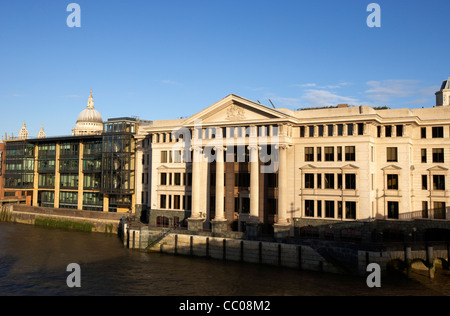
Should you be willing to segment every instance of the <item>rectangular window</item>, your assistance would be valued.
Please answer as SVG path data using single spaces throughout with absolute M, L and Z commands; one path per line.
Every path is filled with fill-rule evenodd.
M 333 201 L 325 201 L 325 217 L 329 218 L 333 218 L 336 216 L 334 215 L 335 209 L 334 211 L 335 206 L 335 202 Z
M 403 125 L 397 125 L 396 128 L 396 136 L 399 137 L 403 137 Z
M 308 173 L 306 174 L 305 175 L 305 188 L 313 189 L 314 187 L 314 174 Z
M 443 175 L 433 175 L 433 190 L 445 190 L 445 176 Z
M 305 128 L 306 127 L 302 126 L 300 128 L 300 137 L 305 137 Z
M 319 125 L 318 128 L 318 135 L 319 137 L 323 137 L 324 135 L 324 127 L 323 125 Z
M 432 149 L 433 163 L 444 163 L 444 149 L 442 148 L 434 148 Z
M 325 174 L 325 189 L 334 189 L 334 174 Z
M 387 189 L 390 190 L 398 190 L 398 175 L 396 174 L 388 174 L 387 177 Z
M 422 201 L 422 218 L 428 218 L 428 201 Z
M 337 175 L 337 189 L 342 189 L 343 187 L 342 179 L 342 175 L 343 174 L 339 173 Z
M 305 161 L 314 161 L 314 147 L 305 147 Z
M 358 123 L 358 135 L 363 135 L 364 133 L 364 123 Z
M 160 195 L 160 207 L 161 209 L 165 209 L 166 208 L 167 196 L 165 195 Z
M 385 126 L 385 137 L 391 137 L 392 135 L 392 126 Z
M 174 185 L 180 186 L 181 184 L 181 173 L 174 173 Z
M 355 146 L 345 146 L 345 160 L 348 161 L 354 161 L 356 160 L 355 155 Z
M 356 174 L 345 174 L 345 189 L 350 190 L 355 190 L 356 188 Z
M 443 138 L 444 136 L 444 130 L 442 126 L 438 127 L 432 127 L 432 137 L 435 138 Z
M 391 219 L 398 219 L 399 217 L 399 202 L 388 201 L 388 218 Z
M 343 132 L 344 126 L 343 124 L 338 124 L 337 126 L 337 130 L 338 136 L 343 136 Z
M 427 175 L 422 175 L 422 190 L 427 190 L 428 188 L 428 179 Z
M 322 147 L 317 147 L 317 160 L 318 162 L 322 161 L 321 148 Z
M 317 189 L 321 189 L 322 187 L 322 174 L 317 174 Z
M 322 202 L 323 201 L 319 200 L 317 202 L 317 217 L 322 217 Z
M 433 205 L 433 211 L 434 215 L 433 218 L 436 219 L 445 219 L 446 217 L 446 203 L 444 202 L 434 202 Z
M 175 209 L 181 209 L 181 205 L 180 200 L 181 202 L 180 195 L 174 195 L 173 198 L 174 198 L 173 207 Z
M 161 163 L 167 163 L 167 151 L 161 151 Z
M 167 173 L 161 173 L 160 180 L 160 184 L 163 185 L 167 185 Z
M 353 124 L 347 124 L 347 135 L 349 136 L 353 136 L 353 132 L 354 126 Z
M 423 139 L 427 138 L 427 134 L 426 127 L 422 127 L 421 130 L 421 138 Z
M 427 149 L 423 148 L 421 150 L 421 161 L 422 163 L 426 163 L 427 161 Z
M 397 147 L 387 147 L 387 162 L 396 162 L 398 161 L 397 152 Z
M 380 138 L 381 136 L 381 126 L 377 126 L 377 137 Z
M 325 159 L 325 161 L 334 161 L 334 147 L 324 147 Z
M 314 137 L 314 126 L 309 126 L 309 137 Z
M 314 200 L 305 200 L 305 216 L 310 217 L 314 217 Z
M 327 125 L 328 131 L 328 136 L 333 136 L 333 125 Z
M 345 213 L 346 219 L 356 219 L 356 202 L 347 201 L 346 203 L 345 201 Z
M 338 146 L 337 149 L 337 161 L 342 161 L 342 146 Z

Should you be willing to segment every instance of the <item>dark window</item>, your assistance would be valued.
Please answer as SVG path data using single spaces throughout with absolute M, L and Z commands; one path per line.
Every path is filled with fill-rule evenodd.
M 377 137 L 380 138 L 381 136 L 381 126 L 377 126 Z
M 166 202 L 167 196 L 165 195 L 161 195 L 160 198 L 160 208 L 165 209 L 166 207 Z
M 337 149 L 337 161 L 342 161 L 342 146 L 338 146 Z
M 308 188 L 313 189 L 314 187 L 314 174 L 307 173 L 306 175 L 305 173 L 305 188 Z
M 388 174 L 387 177 L 387 189 L 390 190 L 398 190 L 398 175 L 396 174 Z
M 345 174 L 345 189 L 351 190 L 355 190 L 356 188 L 356 174 Z
M 427 149 L 421 149 L 421 161 L 422 163 L 426 163 L 427 161 Z
M 345 213 L 346 219 L 356 219 L 356 202 L 347 202 L 349 201 L 345 202 L 345 209 L 346 215 Z
M 306 127 L 302 126 L 300 128 L 300 137 L 305 137 L 305 128 Z
M 433 159 L 433 163 L 444 163 L 444 149 L 442 148 L 433 148 L 432 151 Z
M 328 128 L 328 136 L 333 136 L 333 125 L 329 125 L 327 126 Z
M 314 161 L 314 147 L 305 147 L 305 161 Z
M 346 146 L 345 149 L 345 160 L 348 161 L 354 161 L 356 160 L 355 155 L 355 146 Z
M 354 125 L 352 124 L 348 124 L 347 127 L 347 134 L 348 136 L 352 136 L 353 134 Z
M 161 173 L 160 180 L 161 178 L 160 183 L 162 185 L 167 185 L 167 173 Z
M 309 137 L 314 137 L 314 126 L 309 126 Z
M 310 217 L 314 217 L 314 200 L 305 200 L 305 216 Z
M 325 174 L 325 189 L 334 189 L 334 174 Z
M 338 124 L 337 126 L 337 130 L 338 136 L 343 136 L 343 132 L 344 126 L 343 124 Z
M 433 190 L 445 190 L 445 176 L 443 175 L 433 175 Z
M 422 175 L 422 190 L 427 190 L 428 188 L 428 179 L 427 175 Z
M 397 147 L 387 147 L 387 162 L 396 162 L 398 161 L 397 152 Z
M 334 147 L 325 147 L 324 149 L 325 157 L 325 161 L 334 161 Z
M 402 137 L 403 135 L 403 125 L 397 125 L 396 128 L 396 136 L 398 137 Z
M 319 125 L 318 128 L 318 135 L 319 137 L 323 137 L 324 135 L 324 127 L 323 125 Z
M 398 202 L 388 201 L 388 218 L 393 219 L 398 219 L 399 217 L 399 204 Z
M 322 147 L 317 147 L 317 160 L 318 162 L 322 161 L 321 148 Z
M 426 138 L 427 136 L 426 127 L 422 127 L 421 130 L 421 138 Z
M 392 126 L 385 126 L 385 137 L 391 137 L 392 135 Z
M 317 217 L 322 217 L 322 201 L 320 200 L 318 201 L 317 202 Z
M 422 218 L 428 218 L 428 201 L 422 201 Z
M 433 205 L 434 209 L 433 210 L 434 215 L 433 218 L 436 219 L 445 219 L 446 217 L 446 203 L 444 202 L 434 202 Z
M 364 123 L 358 123 L 358 135 L 363 135 L 364 133 Z
M 432 137 L 435 138 L 443 138 L 444 136 L 444 131 L 442 126 L 438 127 L 432 127 Z
M 325 217 L 330 218 L 334 218 L 334 211 L 335 205 L 334 207 L 335 202 L 333 201 L 325 201 Z
M 317 174 L 317 189 L 321 189 L 322 187 L 322 174 Z

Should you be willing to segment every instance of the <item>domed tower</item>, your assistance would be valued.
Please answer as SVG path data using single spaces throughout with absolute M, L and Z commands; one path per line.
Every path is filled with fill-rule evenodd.
M 103 121 L 102 117 L 98 111 L 94 107 L 94 101 L 92 95 L 92 88 L 90 94 L 88 101 L 87 108 L 80 113 L 77 120 L 75 129 L 73 127 L 72 134 L 73 136 L 88 135 L 100 135 L 103 130 Z

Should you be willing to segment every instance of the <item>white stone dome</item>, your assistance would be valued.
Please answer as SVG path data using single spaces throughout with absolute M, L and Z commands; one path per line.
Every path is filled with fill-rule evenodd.
M 87 108 L 82 111 L 79 115 L 76 123 L 76 127 L 72 131 L 73 136 L 85 135 L 98 135 L 102 133 L 103 129 L 103 121 L 102 117 L 98 111 L 94 107 L 94 103 L 92 95 L 92 89 L 89 98 Z

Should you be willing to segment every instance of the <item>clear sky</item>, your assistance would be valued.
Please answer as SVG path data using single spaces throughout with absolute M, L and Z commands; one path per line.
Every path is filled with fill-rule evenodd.
M 343 104 L 399 107 L 432 107 L 435 103 L 435 93 L 450 75 L 450 57 L 450 0 L 381 0 L 377 1 L 349 0 L 123 0 L 9 0 L 0 2 L 0 135 L 13 132 L 16 137 L 24 120 L 32 137 L 36 137 L 42 123 L 48 136 L 70 135 L 79 113 L 86 107 L 90 89 L 92 89 L 96 108 L 104 119 L 123 116 L 137 116 L 148 121 L 190 116 L 232 93 L 270 106 L 269 98 L 277 107 L 294 108 Z M 366 9 L 371 2 L 379 3 L 381 10 L 381 28 L 368 28 L 366 21 L 370 13 Z M 81 28 L 69 28 L 65 21 L 70 14 L 66 9 L 71 1 L 80 5 Z

